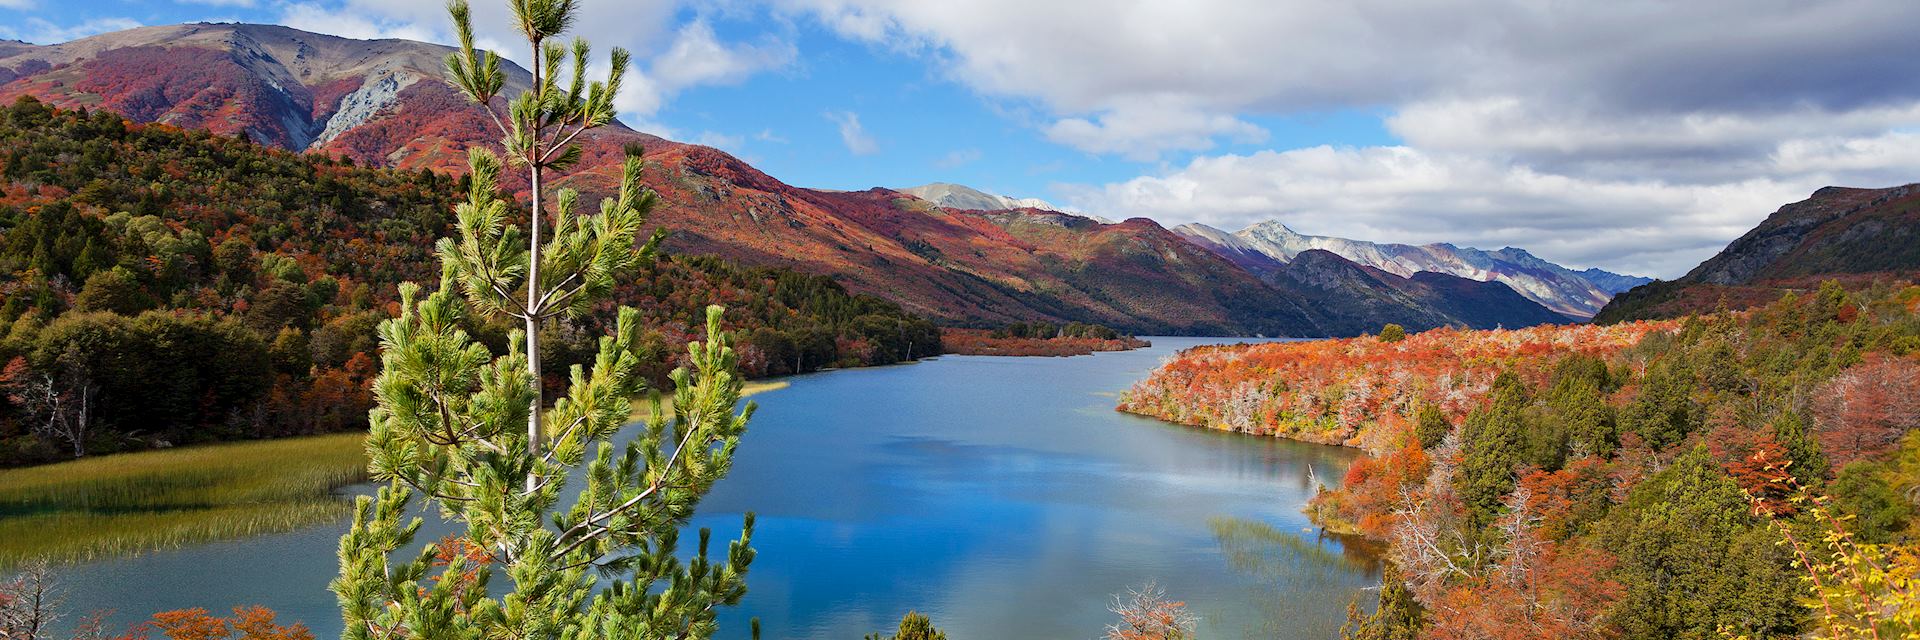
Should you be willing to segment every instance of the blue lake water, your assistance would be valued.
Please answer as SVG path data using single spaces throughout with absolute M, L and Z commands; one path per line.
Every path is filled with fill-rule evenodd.
M 1113 594 L 1152 580 L 1200 617 L 1202 638 L 1327 638 L 1335 635 L 1348 601 L 1378 581 L 1372 560 L 1318 533 L 1299 511 L 1311 493 L 1310 468 L 1321 478 L 1339 478 L 1355 453 L 1337 448 L 1185 428 L 1114 412 L 1118 394 L 1175 350 L 1220 339 L 1156 338 L 1151 349 L 1068 358 L 945 357 L 916 364 L 792 377 L 790 387 L 754 396 L 760 407 L 730 474 L 702 506 L 696 525 L 714 528 L 717 548 L 737 533 L 743 511 L 758 513 L 748 597 L 722 615 L 721 638 L 746 638 L 748 617 L 760 617 L 766 639 L 852 639 L 891 628 L 909 608 L 926 613 L 953 639 L 1096 638 L 1114 617 L 1107 609 Z M 312 627 L 320 638 L 336 637 L 341 623 L 326 584 L 336 573 L 334 552 L 345 523 L 69 567 L 60 572 L 73 609 L 113 609 L 116 622 L 135 622 L 153 611 L 198 606 L 221 612 L 238 604 L 263 604 Z

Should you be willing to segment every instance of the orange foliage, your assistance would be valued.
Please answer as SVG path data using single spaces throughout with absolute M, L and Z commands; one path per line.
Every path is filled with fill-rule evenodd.
M 148 624 L 170 640 L 313 640 L 312 632 L 303 624 L 282 625 L 276 624 L 276 615 L 272 610 L 259 606 L 235 607 L 233 616 L 224 618 L 213 616 L 202 607 L 156 613 Z
M 1323 493 L 1316 497 L 1314 507 L 1320 514 L 1332 516 L 1342 523 L 1350 523 L 1360 534 L 1383 540 L 1392 528 L 1392 513 L 1405 491 L 1418 487 L 1425 481 L 1431 467 L 1428 455 L 1416 442 L 1412 442 L 1384 456 L 1360 458 L 1349 467 L 1339 491 Z
M 941 343 L 946 353 L 964 355 L 1039 356 L 1062 356 L 1085 355 L 1095 352 L 1122 351 L 1148 346 L 1147 342 L 1130 337 L 1115 339 L 1102 339 L 1081 337 L 1030 338 L 994 337 L 991 331 L 979 329 L 942 328 Z
M 1551 472 L 1535 470 L 1523 475 L 1520 480 L 1528 495 L 1528 509 L 1539 518 L 1537 532 L 1547 540 L 1562 541 L 1574 535 L 1578 526 L 1603 516 L 1611 504 L 1614 481 L 1610 476 L 1605 462 L 1591 457 L 1573 460 L 1565 468 Z
M 1875 354 L 1861 365 L 1847 370 L 1823 386 L 1813 397 L 1813 412 L 1819 429 L 1818 436 L 1823 449 L 1836 469 L 1853 461 L 1877 456 L 1891 450 L 1906 433 L 1920 428 L 1920 364 L 1909 358 L 1890 358 Z
M 1275 435 L 1331 444 L 1360 445 L 1367 431 L 1388 415 L 1409 416 L 1420 401 L 1435 403 L 1454 423 L 1481 403 L 1496 374 L 1509 370 L 1534 387 L 1547 377 L 1558 358 L 1577 353 L 1606 356 L 1636 344 L 1646 334 L 1675 329 L 1677 322 L 1653 321 L 1604 326 L 1568 325 L 1485 331 L 1438 329 L 1420 333 L 1390 344 L 1374 337 L 1201 347 L 1181 352 L 1125 394 L 1120 410 L 1189 425 L 1249 433 Z
M 1487 577 L 1447 589 L 1430 608 L 1431 624 L 1422 637 L 1438 640 L 1561 639 L 1606 637 L 1607 630 L 1602 624 L 1604 610 L 1625 591 L 1619 583 L 1605 577 L 1615 562 L 1605 552 L 1588 547 L 1556 548 L 1548 546 L 1536 562 L 1518 564 L 1511 558 Z

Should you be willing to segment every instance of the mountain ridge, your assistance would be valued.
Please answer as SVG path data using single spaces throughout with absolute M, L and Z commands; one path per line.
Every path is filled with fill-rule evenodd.
M 1016 198 L 988 192 L 963 185 L 943 182 L 935 182 L 919 186 L 895 189 L 900 192 L 908 194 L 947 208 L 985 211 L 1030 208 L 1067 213 L 1077 213 L 1052 204 L 1039 198 Z M 1102 221 L 1111 223 L 1110 219 Z
M 1768 303 L 1785 292 L 1810 290 L 1824 280 L 1838 280 L 1849 286 L 1864 286 L 1875 281 L 1912 278 L 1920 274 L 1920 182 L 1886 188 L 1822 187 L 1804 200 L 1784 205 L 1756 226 L 1680 278 L 1641 285 L 1616 297 L 1594 320 L 1600 322 L 1663 318 L 1709 311 L 1721 307 L 1738 310 Z
M 992 326 L 1014 321 L 1084 321 L 1140 332 L 1322 336 L 1377 327 L 1385 316 L 1333 317 L 1321 308 L 1341 308 L 1316 289 L 1279 286 L 1145 218 L 1109 224 L 1084 216 L 1029 207 L 992 211 L 944 207 L 899 190 L 829 191 L 791 186 L 721 150 L 659 138 L 616 123 L 579 137 L 583 158 L 574 171 L 553 177 L 552 185 L 577 189 L 589 201 L 614 190 L 622 147 L 640 142 L 650 163 L 643 178 L 665 201 L 654 223 L 673 230 L 667 247 L 679 253 L 716 255 L 749 265 L 790 268 L 834 277 L 855 292 L 884 296 L 910 311 L 951 325 Z M 55 106 L 110 109 L 135 120 L 248 137 L 264 144 L 340 157 L 365 165 L 462 173 L 470 146 L 492 146 L 499 136 L 490 117 L 446 82 L 439 65 L 450 47 L 404 40 L 354 40 L 272 25 L 197 23 L 126 30 L 55 45 L 0 48 L 0 100 L 29 94 Z M 527 83 L 525 71 L 507 63 L 508 90 Z M 507 184 L 525 198 L 524 182 Z
M 1305 251 L 1314 249 L 1327 250 L 1360 264 L 1405 277 L 1421 272 L 1441 273 L 1479 281 L 1496 281 L 1507 285 L 1525 297 L 1563 315 L 1579 318 L 1592 317 L 1626 284 L 1643 284 L 1652 280 L 1594 269 L 1575 271 L 1540 258 L 1523 249 L 1511 247 L 1490 251 L 1444 243 L 1409 245 L 1300 234 L 1279 221 L 1268 220 L 1231 233 L 1199 223 L 1188 223 L 1173 230 L 1258 273 L 1273 269 Z

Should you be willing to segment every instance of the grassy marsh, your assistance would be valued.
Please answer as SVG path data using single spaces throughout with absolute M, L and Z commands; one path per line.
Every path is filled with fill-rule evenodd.
M 362 433 L 333 435 L 206 445 L 99 457 L 20 469 L 0 470 L 0 568 L 38 557 L 70 562 L 288 530 L 340 518 L 349 512 L 350 504 L 333 496 L 336 489 L 367 479 Z

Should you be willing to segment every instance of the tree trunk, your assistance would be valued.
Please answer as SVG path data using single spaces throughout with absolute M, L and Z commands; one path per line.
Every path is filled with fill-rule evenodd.
M 533 393 L 528 419 L 528 453 L 533 460 L 541 455 L 543 437 L 541 412 L 544 406 L 544 386 L 541 373 L 541 362 L 538 337 L 541 321 L 538 307 L 541 287 L 539 277 L 541 243 L 542 209 L 540 150 L 540 124 L 537 115 L 530 124 L 532 133 L 526 159 L 530 172 L 531 202 L 530 225 L 530 249 L 527 282 L 527 303 L 525 323 L 525 341 L 529 373 L 532 379 Z M 533 91 L 543 94 L 542 77 L 541 43 L 535 40 L 532 47 Z M 526 480 L 526 488 L 530 492 L 536 488 L 537 480 L 530 472 Z

